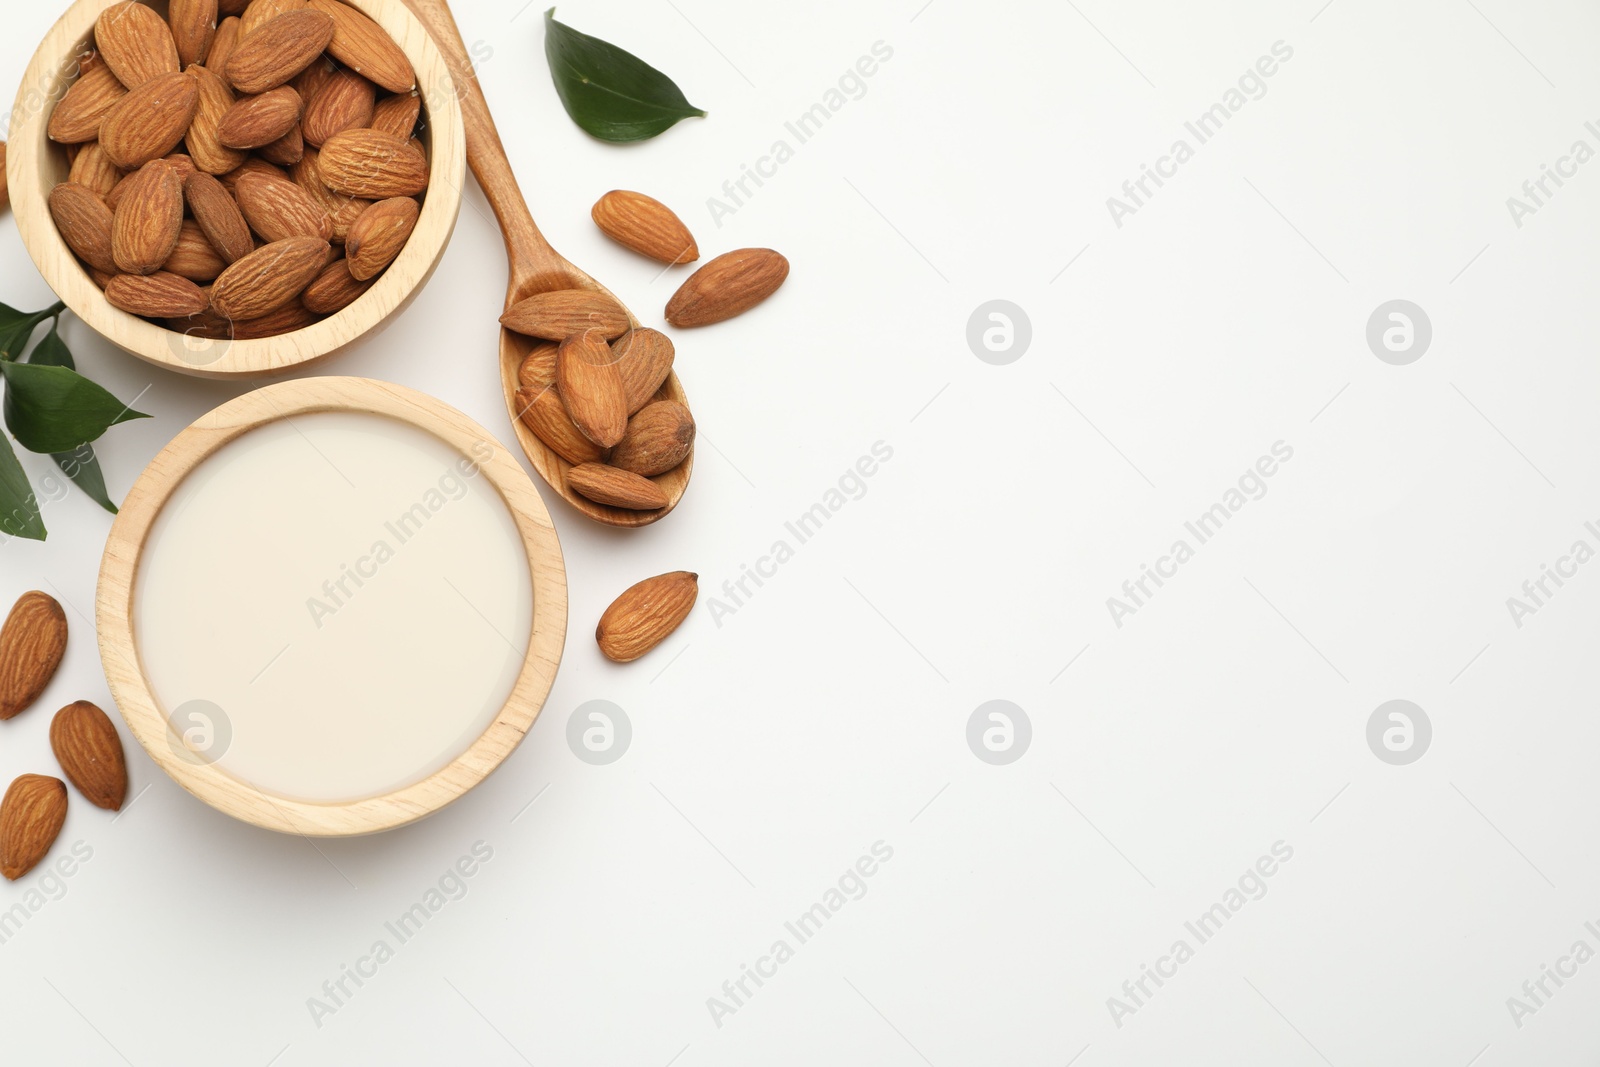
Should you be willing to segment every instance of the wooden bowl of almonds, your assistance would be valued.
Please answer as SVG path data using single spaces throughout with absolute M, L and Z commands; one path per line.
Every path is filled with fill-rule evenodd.
M 47 282 L 74 313 L 116 345 L 154 364 L 209 378 L 261 377 L 281 373 L 329 355 L 379 327 L 409 302 L 435 269 L 457 219 L 465 170 L 465 143 L 460 110 L 448 68 L 425 29 L 400 0 L 77 0 L 46 36 L 23 79 L 12 117 L 6 176 L 23 243 Z

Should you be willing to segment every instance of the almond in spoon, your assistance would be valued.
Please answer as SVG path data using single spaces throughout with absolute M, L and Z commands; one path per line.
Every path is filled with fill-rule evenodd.
M 615 300 L 605 293 L 582 289 L 566 289 L 536 294 L 520 300 L 504 312 L 500 320 L 504 327 L 516 333 L 547 340 L 562 341 L 573 334 L 588 330 L 598 330 L 607 341 L 619 337 L 630 328 L 627 313 Z
M 573 421 L 583 435 L 602 448 L 609 448 L 619 442 L 626 431 L 627 417 L 624 389 L 613 355 L 599 330 L 588 330 L 573 335 L 562 341 L 557 354 L 556 377 L 557 390 Z
M 645 406 L 630 419 L 624 436 L 613 450 L 610 460 L 611 466 L 648 478 L 665 473 L 681 464 L 692 450 L 695 433 L 694 419 L 686 407 L 674 401 L 660 401 Z
M 655 510 L 666 506 L 669 501 L 665 491 L 648 478 L 602 463 L 586 463 L 571 467 L 567 472 L 567 485 L 573 491 L 597 503 L 634 510 Z

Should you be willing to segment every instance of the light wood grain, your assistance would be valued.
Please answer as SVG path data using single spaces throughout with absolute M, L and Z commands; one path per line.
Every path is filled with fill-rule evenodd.
M 13 208 L 25 246 L 47 283 L 76 315 L 116 345 L 149 362 L 190 375 L 221 379 L 266 377 L 299 368 L 376 333 L 414 298 L 438 264 L 457 220 L 465 174 L 464 133 L 447 66 L 427 31 L 399 0 L 347 0 L 388 31 L 412 61 L 428 121 L 423 137 L 430 156 L 429 186 L 417 224 L 406 246 L 372 289 L 339 313 L 292 333 L 261 339 L 212 341 L 186 336 L 112 307 L 59 236 L 46 204 L 49 190 L 67 177 L 67 152 L 45 136 L 50 113 L 75 76 L 75 58 L 86 50 L 97 16 L 117 0 L 77 0 L 46 35 L 22 79 L 12 117 L 7 172 Z M 152 6 L 164 13 L 164 2 Z
M 350 836 L 388 830 L 427 816 L 462 796 L 501 764 L 530 729 L 548 695 L 563 653 L 567 616 L 566 576 L 559 541 L 538 491 L 510 453 L 499 447 L 479 468 L 507 504 L 526 549 L 533 592 L 532 628 L 525 661 L 506 703 L 487 730 L 449 765 L 415 784 L 381 796 L 343 804 L 308 803 L 269 795 L 231 776 L 217 766 L 180 755 L 181 743 L 174 745 L 167 713 L 151 690 L 141 668 L 133 613 L 140 558 L 155 520 L 183 478 L 224 445 L 250 430 L 282 419 L 315 412 L 346 411 L 386 415 L 426 430 L 469 457 L 475 442 L 495 440 L 485 429 L 443 402 L 398 385 L 352 377 L 317 377 L 265 386 L 218 407 L 185 429 L 151 462 L 130 491 L 108 537 L 100 571 L 96 610 L 101 659 L 112 695 L 131 731 L 153 760 L 180 785 L 218 810 L 260 827 L 311 836 Z
M 529 295 L 563 289 L 585 289 L 605 293 L 625 308 L 623 302 L 597 281 L 556 252 L 540 233 L 515 177 L 456 24 L 445 0 L 404 0 L 435 38 L 456 82 L 466 141 L 468 163 L 493 209 L 503 233 L 509 264 L 506 308 Z M 517 398 L 518 368 L 535 341 L 502 328 L 500 344 L 500 371 L 507 408 L 517 439 L 540 476 L 576 510 L 594 520 L 617 527 L 640 527 L 657 521 L 678 506 L 692 474 L 693 452 L 676 468 L 652 479 L 667 493 L 668 506 L 654 511 L 634 511 L 591 502 L 568 488 L 566 475 L 571 465 L 541 442 L 521 420 L 522 406 Z M 670 399 L 689 407 L 676 372 L 669 375 L 654 399 Z M 629 323 L 635 328 L 641 324 L 629 310 Z

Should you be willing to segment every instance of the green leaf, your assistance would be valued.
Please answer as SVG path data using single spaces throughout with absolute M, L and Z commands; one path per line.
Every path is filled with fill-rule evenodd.
M 555 87 L 568 114 L 578 126 L 598 139 L 619 143 L 645 140 L 660 134 L 684 118 L 705 116 L 705 112 L 691 105 L 672 79 L 628 52 L 609 43 L 584 34 L 554 20 L 552 7 L 546 13 L 545 51 Z
M 35 495 L 7 437 L 0 432 L 0 531 L 12 536 L 44 541 L 47 534 Z
M 14 360 L 20 356 L 35 327 L 45 319 L 57 315 L 64 309 L 64 305 L 59 302 L 42 311 L 29 313 L 19 311 L 0 303 L 0 361 Z
M 38 453 L 67 452 L 99 437 L 109 426 L 147 416 L 128 407 L 99 385 L 66 367 L 5 362 L 0 367 L 5 383 L 4 412 L 7 426 L 25 448 Z
M 91 498 L 112 514 L 117 514 L 118 509 L 109 497 L 100 465 L 91 443 L 84 443 L 74 450 L 55 453 L 51 457 L 60 469 Z
M 29 355 L 27 362 L 36 365 L 59 366 L 75 370 L 75 364 L 71 353 L 60 336 L 58 322 L 53 324 L 49 332 L 42 338 Z

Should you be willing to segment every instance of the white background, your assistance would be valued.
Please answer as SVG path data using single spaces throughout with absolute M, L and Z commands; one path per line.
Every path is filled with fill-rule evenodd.
M 567 557 L 572 597 L 568 652 L 545 712 L 521 749 L 483 787 L 424 824 L 376 838 L 316 844 L 239 825 L 191 798 L 130 748 L 133 803 L 116 819 L 75 799 L 55 854 L 82 840 L 94 855 L 0 950 L 0 1019 L 8 1063 L 123 1063 L 999 1064 L 1584 1065 L 1600 1057 L 1600 962 L 1590 963 L 1518 1028 L 1506 1003 L 1600 919 L 1593 648 L 1600 565 L 1589 565 L 1518 629 L 1505 602 L 1597 520 L 1593 282 L 1600 273 L 1600 163 L 1590 163 L 1519 229 L 1505 203 L 1600 118 L 1600 12 L 1571 0 L 1185 4 L 884 2 L 760 6 L 710 0 L 563 4 L 562 18 L 663 66 L 710 116 L 626 149 L 591 142 L 562 115 L 545 67 L 539 6 L 459 0 L 463 35 L 493 49 L 480 74 L 536 216 L 555 245 L 612 287 L 652 325 L 680 279 L 607 243 L 586 215 L 607 188 L 639 188 L 679 209 L 707 253 L 770 245 L 793 263 L 780 295 L 740 320 L 675 336 L 702 443 L 689 495 L 669 519 L 637 533 L 596 528 L 546 493 Z M 438 395 L 510 440 L 494 365 L 504 257 L 476 187 L 430 287 L 389 331 L 318 371 L 388 378 Z M 46 734 L 52 709 L 78 697 L 109 704 L 87 618 L 108 517 L 78 493 L 46 510 L 50 541 L 0 546 L 0 601 L 39 586 L 66 601 L 75 631 L 65 666 L 37 708 L 0 727 L 0 777 L 53 769 Z M 156 416 L 110 430 L 99 447 L 115 495 L 180 427 L 243 388 L 185 380 L 123 356 L 73 322 L 67 336 L 83 370 Z M 666 645 L 630 667 L 602 661 L 589 635 L 603 605 L 637 578 L 682 567 L 702 574 L 702 604 Z M 1120 629 L 1105 604 L 1280 439 L 1295 451 L 1254 501 Z M 1294 55 L 1145 207 L 1116 227 L 1105 204 L 1280 39 Z M 707 603 L 880 439 L 894 458 L 746 604 L 716 625 Z M 468 887 L 319 1027 L 306 1005 L 479 840 L 494 850 Z M 880 839 L 894 858 L 737 1012 L 714 1023 L 707 1003 Z M 1120 1028 L 1107 1005 L 1279 840 L 1295 850 L 1267 886 Z M 894 57 L 719 228 L 705 205 L 881 39 Z M 1417 302 L 1433 321 L 1432 347 L 1409 367 L 1381 363 L 1364 340 L 1368 315 L 1396 297 Z M 1014 700 L 1032 720 L 1032 744 L 1018 762 L 991 767 L 967 748 L 967 718 L 989 699 Z M 1425 708 L 1435 736 L 1420 762 L 1391 767 L 1367 748 L 1372 709 L 1399 697 Z M 634 740 L 615 764 L 585 765 L 565 743 L 567 717 L 592 698 L 625 708 Z M 998 297 L 1027 310 L 1033 344 L 1005 367 L 979 361 L 965 340 L 972 310 Z M 0 300 L 29 308 L 52 299 L 5 218 Z M 0 60 L 17 73 L 56 12 L 52 2 L 11 5 Z M 0 910 L 21 899 L 38 876 L 0 887 Z

